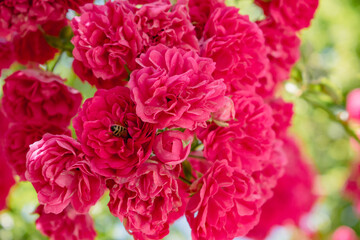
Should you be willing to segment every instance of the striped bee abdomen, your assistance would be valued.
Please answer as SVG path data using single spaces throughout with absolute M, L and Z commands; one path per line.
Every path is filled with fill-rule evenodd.
M 121 125 L 116 124 L 112 124 L 114 125 L 111 125 L 110 129 L 113 135 L 117 137 L 127 137 L 128 135 L 128 133 L 127 128 Z

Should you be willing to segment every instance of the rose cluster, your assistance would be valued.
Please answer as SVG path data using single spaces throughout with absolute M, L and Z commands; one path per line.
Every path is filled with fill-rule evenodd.
M 76 11 L 80 11 L 80 6 L 93 1 L 91 0 L 81 0 L 77 1 L 71 0 L 63 0 L 59 1 L 53 0 L 16 0 L 12 1 L 0 1 L 0 56 L 2 56 L 0 62 L 0 70 L 9 66 L 15 61 L 23 64 L 44 63 L 48 60 L 52 59 L 58 50 L 50 43 L 47 40 L 59 35 L 63 27 L 69 25 L 66 16 L 68 9 L 72 9 Z
M 2 104 L 8 124 L 4 148 L 6 158 L 20 178 L 31 182 L 37 192 L 40 205 L 36 211 L 40 216 L 36 223 L 39 230 L 53 239 L 94 239 L 96 234 L 88 211 L 108 189 L 110 197 L 109 208 L 111 213 L 122 221 L 127 231 L 136 239 L 160 239 L 168 235 L 170 225 L 184 214 L 192 230 L 192 239 L 231 239 L 248 234 L 259 222 L 264 205 L 275 194 L 279 194 L 289 181 L 284 175 L 285 186 L 279 185 L 279 191 L 273 189 L 286 170 L 286 163 L 295 155 L 284 150 L 289 146 L 297 150 L 287 136 L 287 128 L 291 125 L 292 105 L 275 96 L 275 91 L 281 82 L 287 79 L 291 68 L 299 57 L 299 39 L 296 32 L 309 25 L 318 4 L 318 0 L 303 0 L 296 4 L 289 1 L 254 1 L 265 10 L 266 19 L 254 23 L 236 8 L 226 6 L 222 0 L 179 0 L 175 5 L 166 0 L 107 1 L 104 5 L 96 5 L 87 1 L 18 0 L 0 2 L 0 48 L 14 53 L 13 57 L 0 62 L 0 67 L 6 68 L 15 60 L 23 64 L 30 62 L 41 64 L 52 58 L 56 49 L 47 45 L 50 35 L 56 36 L 67 23 L 65 15 L 69 8 L 79 12 L 71 21 L 73 51 L 73 70 L 82 81 L 86 81 L 98 89 L 93 97 L 86 99 L 81 106 L 81 96 L 76 90 L 65 85 L 63 79 L 51 73 L 35 68 L 16 72 L 5 79 Z M 300 158 L 287 166 L 309 175 L 304 181 L 298 180 L 299 188 L 312 189 L 313 176 Z M 296 220 L 311 207 L 315 198 L 310 194 L 308 205 L 303 208 L 295 205 Z M 19 57 L 17 41 L 22 41 L 25 53 Z M 73 117 L 72 125 L 78 138 L 73 138 L 68 128 Z M 26 44 L 33 44 L 34 53 L 26 52 Z M 289 179 L 295 178 L 296 173 L 289 172 Z M 37 47 L 41 41 L 45 41 L 43 47 Z M 274 220 L 265 224 L 280 224 Z
M 3 87 L 2 108 L 9 123 L 7 127 L 4 131 L 4 144 L 5 156 L 17 175 L 23 180 L 25 180 L 26 162 L 26 155 L 29 149 L 29 145 L 36 141 L 40 140 L 45 133 L 62 134 L 70 135 L 70 131 L 67 129 L 70 124 L 71 119 L 76 113 L 81 103 L 82 98 L 80 93 L 76 90 L 65 85 L 63 79 L 51 73 L 43 71 L 39 69 L 28 69 L 15 72 L 5 79 L 5 83 Z

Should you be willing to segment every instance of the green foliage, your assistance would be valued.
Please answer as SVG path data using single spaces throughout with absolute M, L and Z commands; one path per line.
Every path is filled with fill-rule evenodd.
M 65 51 L 70 56 L 72 56 L 72 51 L 74 48 L 73 44 L 70 41 L 74 35 L 71 27 L 69 26 L 65 26 L 65 27 L 61 29 L 59 36 L 54 36 L 46 34 L 43 30 L 43 33 L 45 38 L 49 44 L 49 45 L 53 47 L 62 50 L 60 51 Z

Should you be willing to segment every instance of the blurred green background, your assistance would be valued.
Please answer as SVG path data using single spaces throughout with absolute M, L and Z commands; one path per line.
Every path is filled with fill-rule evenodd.
M 312 161 L 319 174 L 316 189 L 321 198 L 312 211 L 303 221 L 304 226 L 316 232 L 315 239 L 329 239 L 330 234 L 340 225 L 346 225 L 352 227 L 360 236 L 360 225 L 359 218 L 354 213 L 350 202 L 342 196 L 343 185 L 350 171 L 352 162 L 358 159 L 351 147 L 349 135 L 351 131 L 344 128 L 346 117 L 345 106 L 347 93 L 352 89 L 360 87 L 360 0 L 322 0 L 318 10 L 310 28 L 301 32 L 302 44 L 301 48 L 302 57 L 292 72 L 292 78 L 284 84 L 279 94 L 295 104 L 295 114 L 291 131 L 294 135 L 298 136 L 303 144 L 303 150 Z M 0 213 L 0 240 L 30 240 L 45 239 L 35 228 L 36 215 L 32 214 L 37 205 L 37 200 L 35 192 L 30 183 L 21 183 L 12 188 L 9 200 L 9 209 Z M 107 209 L 108 196 L 106 195 L 101 202 L 92 208 L 91 213 L 94 217 L 99 239 L 130 239 L 119 220 L 112 216 Z M 60 62 L 53 71 L 68 79 L 67 83 L 83 93 L 84 98 L 92 97 L 96 89 L 78 80 L 71 70 L 71 58 L 63 54 Z M 227 4 L 239 7 L 242 14 L 249 14 L 252 20 L 256 20 L 262 17 L 261 11 L 253 5 L 251 0 L 228 0 Z M 184 218 L 173 226 L 167 239 L 190 239 L 190 233 Z M 289 228 L 278 229 L 270 239 L 292 239 L 294 231 Z M 2 87 L 4 77 L 21 66 L 15 66 L 10 71 L 4 71 L 1 80 Z M 355 131 L 357 126 L 351 125 L 351 130 Z M 55 63 L 51 61 L 50 67 Z

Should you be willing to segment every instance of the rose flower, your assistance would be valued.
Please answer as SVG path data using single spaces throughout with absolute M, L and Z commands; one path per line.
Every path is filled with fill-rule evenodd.
M 132 70 L 136 67 L 135 59 L 143 48 L 141 37 L 134 20 L 134 16 L 135 6 L 132 5 L 125 1 L 109 1 L 104 5 L 86 4 L 82 9 L 81 15 L 73 19 L 71 24 L 74 32 L 74 36 L 72 42 L 75 47 L 73 51 L 74 59 L 73 67 L 76 74 L 78 74 L 81 80 L 86 81 L 99 88 L 110 88 L 119 85 L 126 85 L 124 79 L 128 77 L 127 69 Z
M 171 130 L 160 133 L 156 137 L 154 143 L 153 149 L 155 154 L 160 161 L 165 164 L 174 165 L 178 164 L 182 162 L 186 159 L 190 152 L 193 139 L 193 136 L 191 132 L 187 130 L 184 132 Z
M 89 214 L 80 214 L 76 212 L 73 208 L 69 206 L 62 211 L 60 214 L 48 213 L 44 212 L 44 207 L 45 206 L 41 205 L 36 209 L 35 213 L 39 214 L 39 217 L 36 221 L 36 228 L 42 233 L 47 236 L 52 240 L 94 240 L 96 236 L 96 232 L 94 228 L 94 224 L 92 219 Z
M 272 18 L 266 18 L 268 19 L 256 22 L 264 34 L 266 50 L 269 61 L 269 67 L 267 72 L 265 76 L 259 79 L 260 83 L 261 83 L 257 90 L 260 95 L 264 97 L 272 96 L 278 84 L 288 79 L 290 74 L 291 69 L 300 57 L 300 40 L 295 31 L 287 27 L 282 26 L 277 24 Z
M 25 180 L 26 162 L 26 155 L 29 150 L 29 146 L 35 142 L 41 140 L 42 136 L 47 133 L 56 134 L 65 134 L 70 136 L 71 132 L 67 129 L 57 127 L 57 126 L 45 124 L 37 124 L 15 123 L 11 123 L 8 130 L 6 132 L 4 142 L 4 146 L 6 157 L 8 161 L 11 166 L 15 171 L 17 175 L 19 175 L 21 180 Z
M 152 151 L 152 146 L 155 135 L 155 130 L 152 124 L 145 123 L 135 114 L 135 105 L 130 96 L 130 92 L 128 88 L 119 86 L 109 90 L 101 89 L 96 92 L 94 97 L 86 100 L 78 114 L 73 121 L 74 127 L 85 154 L 89 157 L 93 170 L 102 175 L 110 177 L 124 176 L 130 173 L 136 167 L 148 159 Z
M 214 10 L 206 24 L 201 42 L 201 56 L 211 58 L 216 64 L 216 68 L 213 74 L 215 78 L 223 78 L 227 86 L 228 93 L 238 90 L 248 89 L 253 90 L 258 83 L 258 78 L 265 75 L 268 64 L 266 53 L 264 35 L 256 23 L 250 21 L 248 16 L 240 15 L 238 9 L 233 7 L 219 7 Z
M 80 144 L 70 137 L 63 135 L 59 135 L 45 134 L 41 140 L 31 145 L 27 157 L 27 170 L 25 174 L 27 180 L 31 182 L 38 194 L 39 203 L 43 205 L 45 213 L 51 213 L 58 214 L 62 212 L 65 208 L 71 204 L 77 212 L 84 213 L 88 212 L 89 208 L 97 202 L 104 192 L 104 182 L 102 178 L 91 171 L 89 164 L 85 156 L 82 152 Z
M 108 205 L 112 214 L 120 218 L 127 230 L 134 235 L 135 239 L 161 239 L 169 233 L 169 225 L 178 218 L 183 215 L 185 210 L 179 190 L 178 179 L 179 173 L 178 168 L 173 168 L 157 162 L 156 159 L 152 159 L 139 166 L 134 174 L 131 175 L 121 182 L 115 182 L 110 188 L 110 201 Z
M 159 44 L 148 49 L 146 53 L 141 55 L 137 61 L 141 67 L 133 72 L 130 77 L 129 86 L 131 90 L 131 95 L 136 104 L 136 114 L 145 122 L 156 124 L 158 128 L 173 127 L 171 126 L 186 128 L 192 130 L 199 126 L 205 126 L 205 122 L 209 119 L 212 112 L 216 112 L 217 108 L 224 101 L 225 86 L 222 79 L 214 79 L 212 76 L 215 66 L 211 59 L 207 58 L 199 57 L 197 53 L 193 51 L 186 51 L 176 48 L 169 48 L 161 44 Z
M 52 59 L 58 50 L 49 45 L 45 39 L 44 34 L 57 37 L 61 30 L 61 29 L 67 25 L 66 12 L 67 10 L 61 2 L 56 0 L 13 0 L 9 1 L 0 1 L 0 37 L 4 37 L 14 43 L 14 48 L 16 55 L 16 60 L 22 64 L 26 64 L 32 62 L 43 64 L 48 60 Z
M 207 1 L 201 0 L 189 0 L 188 7 L 189 5 L 189 13 L 191 18 L 191 22 L 194 24 L 196 33 L 198 38 L 201 39 L 203 34 L 204 28 L 210 16 L 215 9 L 219 7 L 224 7 L 225 5 L 225 0 L 205 0 Z
M 256 192 L 256 185 L 249 175 L 237 168 L 233 168 L 228 165 L 228 161 L 224 160 L 220 161 L 215 161 L 212 167 L 200 178 L 191 185 L 190 190 L 194 194 L 190 199 L 186 211 L 186 216 L 192 230 L 192 239 L 207 239 L 211 240 L 224 239 L 232 239 L 236 237 L 243 236 L 256 225 L 260 214 L 259 207 L 257 203 L 259 196 Z
M 65 85 L 63 79 L 51 73 L 38 70 L 27 70 L 17 71 L 5 79 L 5 83 L 3 87 L 3 91 L 4 95 L 2 99 L 2 103 L 5 111 L 9 119 L 14 122 L 20 122 L 30 124 L 35 123 L 33 124 L 45 123 L 49 125 L 55 125 L 59 127 L 65 127 L 69 126 L 71 118 L 75 115 L 81 103 L 82 98 L 80 93 L 76 90 Z
M 319 0 L 295 0 L 297 1 L 289 0 L 255 0 L 256 4 L 263 8 L 265 15 L 269 16 L 274 19 L 276 23 L 280 25 L 289 27 L 295 30 L 300 30 L 309 26 L 312 19 L 319 4 Z
M 269 160 L 275 135 L 272 129 L 273 122 L 272 113 L 270 107 L 264 103 L 263 99 L 257 95 L 248 91 L 237 91 L 232 97 L 235 108 L 235 119 L 228 122 L 229 127 L 220 127 L 214 123 L 209 124 L 207 128 L 198 130 L 198 136 L 204 145 L 204 155 L 208 160 L 213 161 L 220 159 L 225 159 L 229 161 L 229 165 L 233 167 L 238 167 L 250 174 L 263 168 L 263 164 Z
M 155 2 L 143 5 L 135 14 L 135 21 L 137 24 L 144 39 L 145 48 L 161 43 L 169 47 L 176 47 L 188 50 L 192 50 L 199 51 L 198 41 L 195 34 L 194 27 L 191 22 L 187 6 L 179 1 L 174 7 L 171 3 L 166 4 L 166 3 L 159 1 Z

